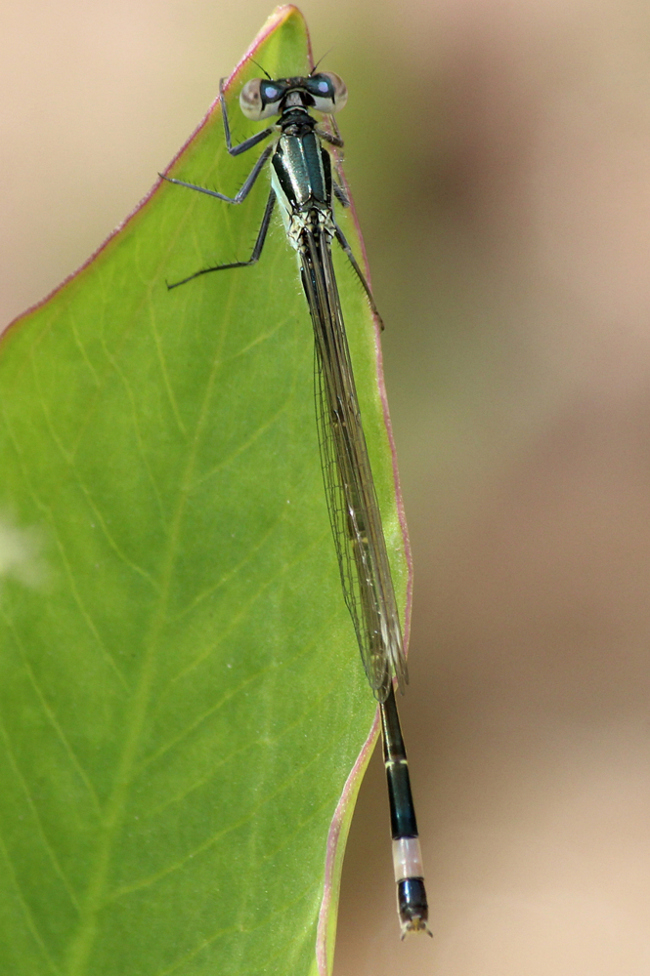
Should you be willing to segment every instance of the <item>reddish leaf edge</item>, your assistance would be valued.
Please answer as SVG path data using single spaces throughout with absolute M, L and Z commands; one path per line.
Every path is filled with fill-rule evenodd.
M 134 219 L 159 190 L 165 181 L 159 178 L 128 214 L 110 233 L 85 261 L 69 274 L 47 294 L 7 323 L 0 331 L 0 344 L 9 331 L 30 315 L 43 307 L 83 272 L 93 264 L 111 243 Z M 279 5 L 269 17 L 245 53 L 227 78 L 225 86 L 226 90 L 233 84 L 248 61 L 252 59 L 258 49 L 268 37 L 291 17 L 297 15 L 304 21 L 303 15 L 294 4 Z M 216 95 L 205 115 L 180 148 L 163 171 L 163 176 L 169 172 L 195 138 L 209 122 L 215 111 L 219 109 L 219 94 Z M 307 32 L 310 59 L 312 57 L 308 31 Z
M 332 967 L 336 932 L 336 919 L 331 919 L 332 902 L 338 899 L 340 887 L 340 867 L 343 857 L 353 810 L 364 774 L 379 736 L 379 711 L 377 711 L 368 736 L 347 778 L 333 816 L 327 838 L 324 886 L 318 919 L 316 946 L 316 960 L 318 976 L 330 976 Z

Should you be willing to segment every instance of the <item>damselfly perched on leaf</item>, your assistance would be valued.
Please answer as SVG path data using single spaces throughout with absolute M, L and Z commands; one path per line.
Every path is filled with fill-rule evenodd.
M 258 122 L 278 115 L 278 121 L 237 145 L 233 146 L 222 81 L 220 93 L 227 151 L 235 157 L 270 139 L 235 197 L 174 178 L 168 181 L 236 205 L 244 201 L 267 163 L 271 172 L 271 188 L 253 250 L 248 259 L 205 268 L 167 287 L 174 288 L 207 273 L 254 265 L 260 259 L 276 203 L 281 211 L 289 243 L 297 253 L 301 280 L 314 327 L 316 366 L 316 408 L 324 485 L 344 596 L 353 621 L 366 674 L 371 687 L 380 704 L 383 748 L 390 802 L 394 865 L 402 937 L 410 932 L 427 931 L 428 910 L 418 835 L 406 756 L 393 687 L 394 678 L 402 691 L 408 679 L 403 639 L 380 512 L 364 432 L 332 258 L 333 240 L 343 249 L 365 291 L 374 315 L 378 314 L 368 282 L 334 216 L 334 198 L 344 207 L 350 204 L 343 185 L 335 179 L 329 147 L 340 148 L 344 145 L 338 134 L 321 126 L 310 113 L 316 111 L 329 116 L 343 108 L 347 100 L 347 87 L 336 74 L 314 70 L 308 77 L 254 79 L 245 84 L 240 95 L 240 107 L 247 118 Z

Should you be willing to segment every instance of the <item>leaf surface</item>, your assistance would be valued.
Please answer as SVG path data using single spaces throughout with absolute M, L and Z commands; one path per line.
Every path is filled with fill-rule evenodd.
M 375 710 L 343 599 L 322 485 L 313 401 L 313 338 L 295 262 L 279 222 L 272 225 L 262 259 L 255 267 L 206 275 L 170 292 L 165 285 L 212 264 L 249 257 L 269 191 L 264 176 L 239 208 L 162 182 L 93 259 L 40 306 L 12 324 L 0 341 L 0 738 L 0 970 L 16 976 L 247 976 L 315 973 L 317 936 L 321 971 L 330 965 L 342 849 L 366 751 L 341 806 L 345 782 L 368 737 Z M 342 254 L 335 257 L 366 429 L 401 605 L 406 591 L 406 568 L 395 500 L 392 465 L 378 384 L 375 335 L 363 294 Z M 283 7 L 270 19 L 228 84 L 235 142 L 256 131 L 238 112 L 235 97 L 246 79 L 260 74 L 250 55 L 274 77 L 304 74 L 310 62 L 306 25 L 295 7 Z M 176 177 L 233 194 L 241 185 L 257 153 L 227 156 L 218 101 L 168 171 Z M 339 213 L 345 233 L 360 249 L 352 218 Z

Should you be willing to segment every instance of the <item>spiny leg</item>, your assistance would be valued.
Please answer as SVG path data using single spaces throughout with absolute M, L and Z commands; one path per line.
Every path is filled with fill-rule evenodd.
M 170 290 L 198 277 L 214 271 L 231 269 L 250 266 L 256 263 L 261 255 L 268 231 L 275 203 L 275 192 L 271 190 L 267 202 L 262 220 L 254 247 L 249 260 L 224 264 L 202 269 L 179 281 L 167 285 L 168 289 Z

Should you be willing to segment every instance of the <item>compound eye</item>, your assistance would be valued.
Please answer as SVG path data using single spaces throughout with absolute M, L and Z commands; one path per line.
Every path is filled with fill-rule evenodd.
M 337 74 L 329 72 L 320 72 L 309 79 L 309 92 L 314 101 L 314 109 L 329 114 L 333 114 L 341 110 L 346 105 L 348 93 L 346 85 Z
M 254 121 L 258 121 L 278 114 L 280 102 L 284 94 L 284 89 L 275 82 L 264 79 L 253 79 L 245 84 L 240 94 L 240 107 L 243 114 L 248 118 Z

